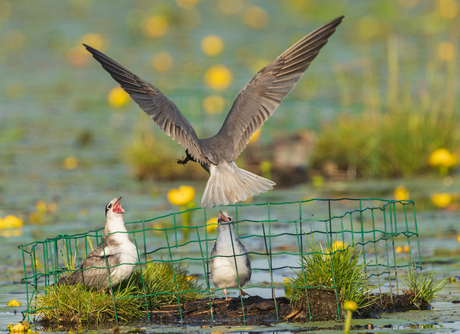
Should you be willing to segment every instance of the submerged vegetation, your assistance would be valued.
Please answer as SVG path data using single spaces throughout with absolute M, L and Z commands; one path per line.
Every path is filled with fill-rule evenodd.
M 110 293 L 110 288 L 105 290 L 90 288 L 78 284 L 74 285 L 54 285 L 46 288 L 45 293 L 38 296 L 35 302 L 35 307 L 39 316 L 44 322 L 93 323 L 98 324 L 117 321 L 125 322 L 139 319 L 146 316 L 147 306 L 149 310 L 157 309 L 164 305 L 168 305 L 178 302 L 178 294 L 181 302 L 188 302 L 196 299 L 200 296 L 197 292 L 200 288 L 196 281 L 187 276 L 184 268 L 179 264 L 153 262 L 146 265 L 146 267 L 133 273 L 131 277 L 113 289 L 113 297 Z M 148 302 L 142 302 L 145 298 Z

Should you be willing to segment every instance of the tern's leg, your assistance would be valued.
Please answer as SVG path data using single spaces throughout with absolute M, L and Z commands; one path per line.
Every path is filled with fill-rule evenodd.
M 227 295 L 227 291 L 228 290 L 224 289 L 223 290 L 225 296 L 225 300 L 229 300 L 230 299 Z

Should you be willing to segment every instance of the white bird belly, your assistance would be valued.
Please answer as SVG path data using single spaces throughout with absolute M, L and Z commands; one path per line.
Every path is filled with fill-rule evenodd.
M 235 262 L 233 257 L 215 257 L 211 269 L 211 278 L 214 284 L 218 288 L 228 288 L 242 286 L 248 281 L 249 275 L 249 267 L 248 269 L 245 262 L 246 260 L 244 256 L 236 257 L 238 272 L 238 276 L 237 275 L 237 271 L 235 267 Z M 238 282 L 238 277 L 239 275 L 239 285 Z
M 134 244 L 131 243 L 127 245 L 127 249 L 125 249 L 125 253 L 118 253 L 118 257 L 120 265 L 113 268 L 111 274 L 111 279 L 112 285 L 116 285 L 126 279 L 131 275 L 135 268 L 137 261 L 137 252 Z

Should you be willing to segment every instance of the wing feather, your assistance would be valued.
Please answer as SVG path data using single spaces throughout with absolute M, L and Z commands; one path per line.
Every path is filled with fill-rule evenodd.
M 166 134 L 183 146 L 194 159 L 200 163 L 206 163 L 207 159 L 202 154 L 199 140 L 194 129 L 175 105 L 156 88 L 101 52 L 87 45 L 83 44 L 85 47 L 102 66 L 121 86 L 139 106 L 160 128 Z
M 320 27 L 297 42 L 254 76 L 241 90 L 236 97 L 232 107 L 218 135 L 222 136 L 233 144 L 234 150 L 234 160 L 238 157 L 249 141 L 251 137 L 275 111 L 276 109 L 302 76 L 305 71 L 316 57 L 321 49 L 327 42 L 329 37 L 334 33 L 337 26 L 341 23 L 343 15 Z

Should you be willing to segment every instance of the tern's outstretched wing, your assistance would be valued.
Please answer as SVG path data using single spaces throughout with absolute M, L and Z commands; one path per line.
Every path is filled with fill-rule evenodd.
M 183 146 L 196 161 L 200 163 L 206 163 L 206 159 L 202 154 L 199 144 L 199 140 L 195 131 L 172 101 L 167 98 L 156 88 L 101 52 L 87 45 L 83 44 L 86 48 L 102 66 L 121 86 L 148 116 L 152 118 L 166 134 Z
M 232 142 L 234 149 L 234 160 L 238 157 L 248 143 L 251 137 L 274 112 L 302 76 L 305 71 L 318 54 L 320 50 L 327 42 L 329 37 L 335 32 L 335 28 L 341 23 L 343 15 L 322 26 L 303 38 L 255 75 L 241 90 L 236 97 L 232 107 L 218 135 Z

